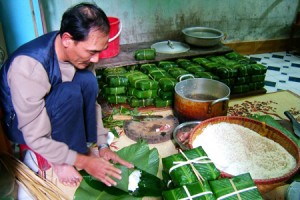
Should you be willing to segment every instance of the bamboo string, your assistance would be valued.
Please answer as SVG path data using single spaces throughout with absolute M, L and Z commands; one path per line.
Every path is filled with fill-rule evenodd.
M 197 178 L 202 185 L 203 183 L 201 182 L 205 180 L 204 179 L 201 175 L 196 169 L 193 164 L 190 163 L 190 165 Z M 179 151 L 183 156 L 184 156 L 186 160 L 190 160 L 189 159 L 180 148 Z
M 68 197 L 54 184 L 46 179 L 42 179 L 42 178 L 38 176 L 22 162 L 11 155 L 6 153 L 2 153 L 4 154 L 0 154 L 0 161 L 1 165 L 5 166 L 16 179 L 16 182 L 21 185 L 30 193 L 33 198 L 38 199 L 61 200 L 68 199 Z

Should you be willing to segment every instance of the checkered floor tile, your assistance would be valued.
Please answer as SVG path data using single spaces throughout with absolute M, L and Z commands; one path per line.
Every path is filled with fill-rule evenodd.
M 264 88 L 266 89 L 268 93 L 283 90 L 289 90 L 299 95 L 300 95 L 300 54 L 296 52 L 286 53 L 288 52 L 274 52 L 270 53 L 267 53 L 250 55 L 246 56 L 255 60 L 259 63 L 268 67 L 265 80 L 265 84 Z

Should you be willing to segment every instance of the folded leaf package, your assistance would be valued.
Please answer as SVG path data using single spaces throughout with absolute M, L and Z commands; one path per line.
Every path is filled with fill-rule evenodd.
M 209 181 L 210 186 L 213 192 L 217 199 L 244 200 L 263 200 L 260 193 L 253 180 L 249 173 L 245 173 L 247 174 L 243 174 L 229 178 L 224 178 L 217 180 Z
M 112 177 L 117 183 L 117 185 L 112 187 L 108 187 L 101 182 L 97 179 L 88 174 L 83 170 L 80 172 L 84 179 L 79 186 L 76 191 L 74 195 L 74 200 L 85 199 L 142 199 L 138 197 L 149 196 L 155 196 L 160 197 L 164 188 L 163 187 L 162 180 L 156 176 L 158 171 L 160 158 L 159 157 L 158 150 L 155 148 L 150 149 L 145 140 L 141 140 L 136 143 L 128 146 L 127 146 L 116 152 L 120 157 L 129 162 L 133 163 L 135 167 L 131 169 L 119 164 L 116 164 L 115 167 L 119 168 L 122 172 L 122 180 L 117 180 Z
M 116 104 L 125 103 L 127 102 L 127 96 L 121 95 L 107 95 L 106 98 L 107 102 L 112 104 Z
M 162 180 L 157 177 L 145 171 L 138 168 L 130 169 L 119 164 L 114 166 L 122 170 L 122 180 L 118 180 L 116 179 L 114 180 L 118 183 L 115 187 L 129 193 L 131 195 L 136 197 L 151 196 L 161 196 L 162 192 Z
M 112 75 L 107 75 L 106 78 L 106 83 L 111 87 L 126 86 L 128 85 L 128 78 L 124 76 L 120 75 L 110 74 Z
M 207 181 L 202 182 L 204 183 L 198 182 L 197 182 L 190 184 L 184 185 L 184 186 L 169 190 L 165 191 L 164 190 L 162 194 L 164 200 L 179 200 L 177 199 L 188 200 L 192 199 L 195 200 L 214 200 L 216 199 L 213 194 L 209 185 Z
M 134 53 L 134 58 L 137 60 L 154 60 L 156 56 L 156 50 L 154 49 L 138 49 L 140 50 L 136 50 Z
M 134 97 L 130 97 L 129 99 L 128 97 L 128 104 L 132 107 L 144 107 L 154 105 L 154 99 L 152 98 L 143 99 L 139 99 Z
M 199 147 L 192 149 L 184 151 L 180 151 L 180 153 L 169 156 L 162 159 L 163 171 L 169 175 L 173 183 L 176 187 L 181 186 L 199 181 L 210 180 L 214 180 L 218 178 L 221 172 L 216 168 L 214 164 L 208 157 L 206 153 L 200 145 Z

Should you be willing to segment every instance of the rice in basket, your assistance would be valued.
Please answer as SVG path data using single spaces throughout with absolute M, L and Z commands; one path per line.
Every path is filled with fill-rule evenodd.
M 202 133 L 196 137 L 192 144 L 194 148 L 202 145 L 207 154 L 214 163 L 218 169 L 232 175 L 237 175 L 249 172 L 253 179 L 267 179 L 281 176 L 289 172 L 296 167 L 296 160 L 289 152 L 280 145 L 272 140 L 262 136 L 250 129 L 237 124 L 232 124 L 225 122 L 218 123 L 209 125 L 203 129 Z

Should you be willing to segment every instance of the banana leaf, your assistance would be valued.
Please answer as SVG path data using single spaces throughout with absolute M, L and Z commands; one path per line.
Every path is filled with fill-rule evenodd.
M 218 180 L 209 181 L 210 186 L 216 198 L 220 198 L 228 200 L 263 200 L 263 199 L 254 182 L 249 173 L 245 173 L 247 174 L 243 174 L 236 176 L 232 177 L 231 179 L 227 178 L 223 178 Z M 227 194 L 228 196 L 229 197 L 225 198 Z
M 171 106 L 173 104 L 173 100 L 164 100 L 158 97 L 156 99 L 155 97 L 154 103 L 155 107 L 164 107 Z
M 195 173 L 199 173 L 204 180 L 213 180 L 219 178 L 220 172 L 211 161 L 208 157 L 206 153 L 201 146 L 198 147 L 193 149 L 187 150 L 182 153 L 175 154 L 164 158 L 162 158 L 163 170 L 169 174 L 176 187 L 181 186 L 199 181 Z M 192 165 L 197 172 L 193 171 Z
M 244 64 L 238 64 L 231 66 L 231 67 L 238 70 L 238 72 L 237 76 L 243 77 L 244 76 L 248 76 L 252 74 L 252 67 L 250 65 Z
M 128 82 L 128 78 L 121 75 L 116 75 L 112 74 L 114 75 L 109 75 L 106 77 L 106 81 L 109 86 L 111 87 L 126 86 L 127 86 Z
M 267 76 L 265 74 L 261 74 L 259 75 L 252 75 L 251 78 L 251 82 L 261 82 L 265 80 L 265 76 Z
M 154 104 L 154 99 L 152 98 L 143 99 L 139 99 L 134 97 L 130 97 L 128 100 L 128 104 L 132 107 L 136 108 L 137 107 L 143 107 L 150 106 Z
M 106 86 L 102 89 L 104 89 L 104 94 L 107 95 L 112 95 L 125 94 L 126 92 L 126 87 L 124 86 L 114 87 L 110 87 Z
M 160 68 L 164 68 L 162 69 L 167 70 L 171 68 L 175 68 L 179 67 L 177 63 L 172 61 L 161 61 L 158 63 L 158 67 Z
M 155 59 L 156 55 L 156 50 L 154 49 L 138 49 L 140 50 L 136 50 L 134 53 L 134 58 L 137 60 L 151 60 Z
M 249 89 L 252 90 L 256 90 L 264 87 L 264 81 L 260 82 L 249 83 Z
M 157 97 L 157 90 L 140 90 L 135 88 L 129 87 L 128 90 L 128 96 L 133 96 L 139 99 L 142 99 L 153 98 Z
M 126 103 L 127 101 L 127 96 L 123 95 L 107 95 L 106 98 L 108 103 L 115 104 Z
M 244 76 L 240 77 L 236 77 L 235 82 L 236 85 L 248 84 L 250 81 L 250 77 L 248 76 Z
M 144 90 L 155 90 L 159 88 L 158 86 L 158 82 L 150 79 L 140 79 L 133 81 L 131 86 L 137 89 Z
M 220 79 L 219 81 L 223 82 L 225 84 L 229 87 L 231 87 L 235 85 L 235 78 L 228 78 L 226 79 Z
M 159 97 L 163 100 L 173 100 L 174 98 L 174 91 L 163 91 L 160 87 L 158 90 L 158 97 Z
M 108 187 L 85 172 L 85 171 L 81 170 L 80 172 L 83 176 L 83 180 L 80 185 L 75 192 L 74 196 L 74 200 L 89 199 L 107 199 L 112 200 L 116 199 L 125 200 L 130 200 L 128 199 L 136 200 L 143 199 L 138 197 L 133 196 L 126 192 L 115 187 Z M 141 140 L 136 143 L 129 146 L 125 147 L 120 150 L 116 152 L 120 157 L 134 164 L 136 168 L 140 169 L 146 172 L 151 175 L 156 176 L 158 171 L 159 165 L 159 155 L 157 149 L 155 148 L 150 149 L 148 145 L 145 140 Z M 124 177 L 125 172 L 122 171 L 122 180 L 127 180 Z M 119 183 L 123 188 L 125 183 Z M 163 189 L 161 186 L 161 190 Z
M 140 71 L 133 71 L 129 72 L 123 75 L 128 78 L 130 84 L 132 85 L 134 82 L 134 81 L 142 79 L 149 79 L 148 75 L 145 74 Z
M 214 73 L 215 73 L 217 68 L 221 66 L 223 66 L 218 63 L 210 61 L 211 62 L 205 63 L 203 65 L 207 72 L 208 71 Z
M 221 63 L 223 64 L 224 63 L 230 60 L 224 56 L 217 56 L 213 55 L 211 56 L 207 56 L 208 59 L 214 62 Z
M 245 84 L 243 85 L 236 85 L 232 87 L 232 93 L 236 94 L 240 93 L 244 93 L 249 91 L 250 89 L 249 90 L 249 85 Z
M 155 65 L 157 64 L 150 63 L 152 64 L 142 64 L 140 67 L 140 71 L 146 74 L 148 74 L 150 70 L 154 69 L 158 69 L 159 68 Z
M 164 91 L 174 91 L 174 88 L 177 82 L 177 80 L 176 79 L 172 77 L 171 78 L 169 77 L 165 77 L 167 78 L 162 78 L 159 80 L 159 84 L 160 88 Z
M 215 200 L 214 194 L 212 192 L 209 183 L 206 181 L 204 181 L 202 185 L 200 182 L 197 182 L 190 184 L 177 188 L 170 190 L 164 191 L 162 195 L 163 195 L 164 200 L 174 200 L 183 199 L 190 200 L 188 199 L 199 200 Z
M 185 68 L 185 66 L 190 65 L 188 64 L 193 64 L 191 63 L 193 62 L 188 59 L 177 59 L 176 61 L 179 65 L 180 67 Z
M 229 67 L 224 66 L 222 67 L 218 67 L 215 72 L 217 76 L 221 77 L 219 78 L 225 78 L 223 79 L 228 78 L 237 77 L 238 71 L 239 70 Z
M 104 69 L 103 74 L 105 77 L 110 74 L 116 74 L 114 75 L 119 74 L 123 74 L 127 72 L 127 70 L 123 67 L 115 67 L 113 68 L 106 68 Z
M 267 67 L 261 64 L 251 64 L 252 70 L 252 74 L 254 75 L 265 74 L 267 71 Z
M 203 65 L 207 63 L 208 63 L 212 62 L 208 59 L 203 57 L 196 57 L 198 58 L 193 58 L 192 61 L 194 61 L 194 62 L 199 64 L 202 65 Z
M 244 56 L 237 52 L 233 51 L 232 52 L 226 53 L 225 56 L 230 59 L 233 60 L 237 60 L 241 58 L 244 58 Z
M 292 133 L 285 128 L 276 120 L 271 116 L 269 115 L 261 115 L 256 114 L 249 116 L 249 117 L 262 122 L 265 122 L 266 124 L 278 129 L 279 130 L 286 135 L 297 144 L 300 149 L 300 139 L 299 139 Z
M 198 64 L 192 64 L 188 66 L 187 65 L 186 70 L 191 73 L 204 72 L 205 70 L 205 68 Z
M 217 80 L 221 79 L 219 77 L 210 72 L 196 72 L 195 75 L 196 78 L 205 78 L 210 79 Z

